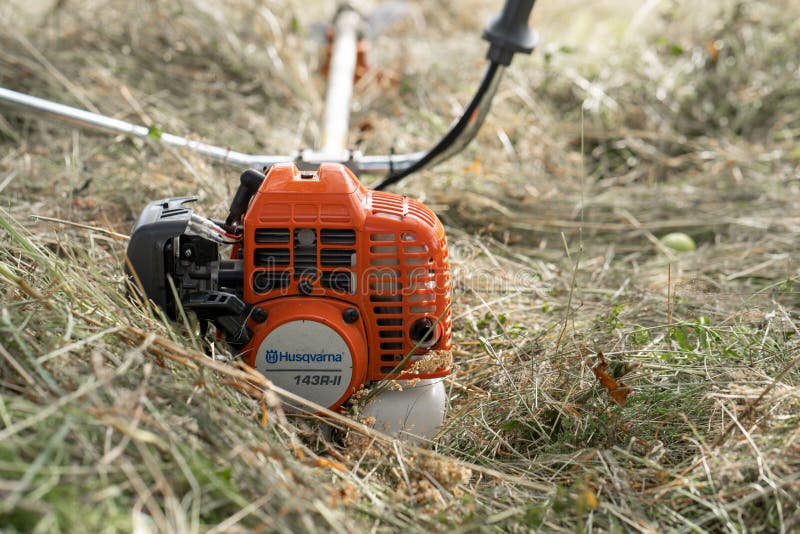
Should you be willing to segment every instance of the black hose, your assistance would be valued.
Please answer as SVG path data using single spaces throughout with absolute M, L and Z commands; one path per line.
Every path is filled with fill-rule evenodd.
M 437 161 L 439 157 L 447 151 L 465 132 L 469 132 L 473 137 L 477 132 L 478 128 L 467 128 L 476 120 L 482 120 L 488 110 L 488 106 L 484 107 L 483 102 L 487 94 L 490 102 L 496 88 L 494 81 L 501 69 L 501 65 L 495 62 L 490 62 L 479 87 L 473 98 L 457 122 L 439 142 L 439 143 L 416 162 L 403 170 L 391 173 L 373 188 L 377 190 L 382 190 L 397 183 L 409 175 L 420 170 Z M 475 114 L 480 110 L 484 112 Z

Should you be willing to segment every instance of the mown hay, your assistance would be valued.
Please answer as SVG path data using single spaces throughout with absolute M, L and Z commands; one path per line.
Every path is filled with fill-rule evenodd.
M 122 272 L 125 237 L 145 201 L 194 193 L 204 214 L 224 213 L 237 172 L 151 143 L 87 133 L 3 110 L 0 120 L 0 523 L 8 531 L 143 530 L 402 530 L 793 531 L 800 519 L 798 467 L 798 234 L 800 94 L 796 44 L 800 38 L 799 9 L 790 1 L 656 4 L 616 2 L 535 7 L 545 42 L 533 57 L 519 58 L 504 79 L 491 116 L 475 143 L 454 160 L 407 180 L 398 189 L 433 206 L 449 227 L 455 293 L 456 373 L 449 379 L 450 411 L 444 430 L 428 449 L 395 443 L 341 419 L 342 440 L 325 441 L 314 418 L 285 418 L 273 393 L 255 394 L 253 380 L 221 346 L 211 359 L 183 325 L 171 325 L 126 298 Z M 312 24 L 329 18 L 334 6 L 236 0 L 219 7 L 199 1 L 133 3 L 108 0 L 70 0 L 48 4 L 13 2 L 0 8 L 0 85 L 249 152 L 287 152 L 317 143 L 322 88 Z M 467 7 L 410 6 L 408 16 L 376 39 L 372 58 L 381 67 L 357 86 L 353 142 L 369 153 L 423 149 L 445 130 L 479 77 L 483 48 L 476 32 L 496 6 L 471 1 Z M 633 390 L 623 405 L 614 402 L 592 372 L 603 352 L 612 377 Z M 660 245 L 659 237 L 676 230 L 692 236 L 698 250 L 678 254 Z

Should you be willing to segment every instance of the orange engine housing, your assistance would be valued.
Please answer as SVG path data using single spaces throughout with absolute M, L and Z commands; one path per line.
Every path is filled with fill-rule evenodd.
M 451 300 L 447 242 L 442 224 L 431 210 L 413 199 L 368 189 L 343 164 L 323 163 L 316 172 L 300 172 L 293 163 L 273 165 L 243 216 L 243 244 L 233 252 L 244 261 L 243 301 L 264 311 L 258 323 L 251 317 L 246 324 L 254 334 L 242 352 L 246 361 L 289 391 L 336 383 L 329 394 L 311 398 L 321 404 L 335 409 L 368 382 L 388 378 L 438 378 L 451 372 Z M 320 367 L 320 375 L 292 373 L 292 362 L 302 361 L 306 367 Z M 333 361 L 339 370 L 330 371 Z

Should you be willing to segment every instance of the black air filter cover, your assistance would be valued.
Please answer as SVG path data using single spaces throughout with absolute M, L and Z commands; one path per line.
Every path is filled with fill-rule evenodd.
M 132 230 L 126 253 L 129 261 L 125 269 L 133 287 L 139 286 L 132 276 L 131 267 L 135 273 L 147 298 L 166 311 L 169 316 L 174 318 L 175 309 L 171 291 L 167 284 L 166 275 L 175 271 L 171 259 L 173 239 L 182 235 L 187 229 L 193 210 L 183 205 L 195 201 L 197 197 L 180 197 L 155 201 L 148 204 L 143 210 Z

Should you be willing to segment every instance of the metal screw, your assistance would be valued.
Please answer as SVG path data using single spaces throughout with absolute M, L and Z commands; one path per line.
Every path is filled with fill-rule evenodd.
M 255 322 L 262 323 L 266 321 L 268 316 L 268 312 L 264 308 L 260 307 L 255 307 L 251 313 L 251 317 Z
M 357 309 L 351 307 L 344 310 L 342 315 L 343 319 L 346 323 L 352 323 L 359 319 L 359 313 Z
M 304 295 L 309 296 L 313 291 L 313 285 L 308 279 L 304 279 L 299 282 L 298 287 L 299 291 Z

